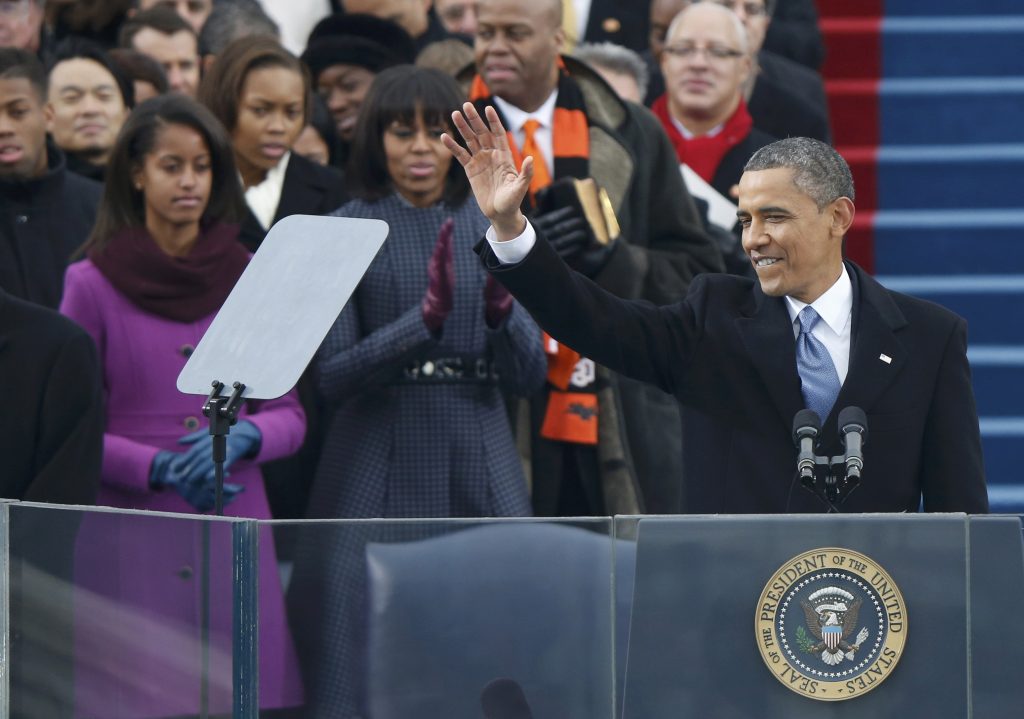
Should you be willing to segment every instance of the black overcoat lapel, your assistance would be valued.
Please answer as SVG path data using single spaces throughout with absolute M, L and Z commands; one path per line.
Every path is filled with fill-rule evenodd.
M 907 324 L 905 317 L 885 289 L 852 263 L 847 263 L 853 286 L 853 305 L 851 349 L 848 373 L 831 415 L 835 418 L 843 407 L 856 406 L 868 413 L 901 370 L 907 359 L 907 351 L 896 332 Z
M 799 377 L 796 370 L 795 343 L 791 322 L 782 297 L 766 297 L 758 284 L 753 287 L 754 311 L 750 316 L 738 318 L 735 323 L 751 362 L 760 376 L 751 380 L 760 382 L 770 397 L 785 427 L 791 426 L 794 416 L 803 406 Z

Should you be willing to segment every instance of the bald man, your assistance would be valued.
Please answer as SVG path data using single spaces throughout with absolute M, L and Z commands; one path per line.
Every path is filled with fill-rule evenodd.
M 518 158 L 531 155 L 538 170 L 531 192 L 531 214 L 563 256 L 603 287 L 622 297 L 671 302 L 681 299 L 695 273 L 721 270 L 721 254 L 701 229 L 694 204 L 682 182 L 673 149 L 656 118 L 640 106 L 621 100 L 593 70 L 571 57 L 559 56 L 564 43 L 561 0 L 480 0 L 474 51 L 477 74 L 472 81 L 471 98 L 479 108 L 493 104 L 513 137 Z M 547 388 L 530 403 L 530 450 L 534 511 L 541 516 L 601 515 L 639 511 L 672 512 L 678 507 L 679 487 L 665 482 L 679 477 L 682 453 L 676 451 L 681 430 L 678 409 L 668 396 L 623 378 L 555 343 L 548 343 L 550 374 Z M 584 230 L 580 211 L 560 193 L 567 179 L 590 177 L 607 190 L 622 232 L 605 246 Z

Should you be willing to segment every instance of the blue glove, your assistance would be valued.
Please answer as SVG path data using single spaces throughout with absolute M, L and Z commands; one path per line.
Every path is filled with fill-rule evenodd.
M 208 473 L 213 477 L 212 443 L 208 429 L 202 429 L 184 436 L 178 440 L 179 444 L 191 445 L 178 465 L 189 480 L 196 480 Z M 259 429 L 250 421 L 242 420 L 232 427 L 226 439 L 226 455 L 224 463 L 225 473 L 238 460 L 256 455 L 261 445 L 262 437 Z
M 181 456 L 179 453 L 165 450 L 158 452 L 154 458 L 150 467 L 149 482 L 150 487 L 157 489 L 161 489 L 169 485 L 177 484 L 177 478 L 173 464 L 175 459 Z
M 150 485 L 156 489 L 174 488 L 193 508 L 200 512 L 207 512 L 215 507 L 215 491 L 214 472 L 212 468 L 207 476 L 191 481 L 184 475 L 182 467 L 185 454 L 165 450 L 158 452 L 153 461 L 150 472 Z M 243 485 L 225 483 L 223 498 L 225 507 L 235 499 L 240 492 L 245 490 Z
M 208 475 L 193 481 L 181 478 L 174 486 L 181 496 L 193 507 L 199 512 L 203 513 L 208 512 L 214 508 L 216 491 L 213 470 Z M 225 482 L 223 489 L 223 503 L 226 507 L 244 490 L 244 486 Z

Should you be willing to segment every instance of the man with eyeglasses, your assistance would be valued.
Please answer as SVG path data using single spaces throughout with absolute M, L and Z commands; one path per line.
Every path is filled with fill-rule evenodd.
M 775 138 L 755 128 L 741 91 L 750 74 L 752 62 L 748 53 L 746 33 L 736 16 L 726 9 L 710 3 L 699 3 L 683 10 L 672 22 L 663 51 L 661 65 L 667 91 L 653 103 L 652 110 L 661 121 L 674 145 L 680 162 L 686 164 L 725 197 L 730 196 L 742 173 L 744 165 L 757 149 L 771 143 Z
M 761 50 L 776 0 L 702 0 L 725 6 L 733 11 L 742 22 L 747 33 L 749 54 L 753 62 L 752 71 L 743 92 L 756 128 L 774 137 L 806 136 L 828 142 L 831 136 L 822 81 L 816 73 L 793 62 Z M 652 69 L 652 79 L 647 99 L 649 104 L 665 90 L 660 71 L 661 55 L 667 31 L 674 17 L 695 0 L 653 0 L 650 9 L 650 62 Z

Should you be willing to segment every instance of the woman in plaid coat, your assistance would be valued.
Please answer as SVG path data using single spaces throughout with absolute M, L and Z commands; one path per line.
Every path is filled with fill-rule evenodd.
M 440 132 L 453 133 L 450 116 L 463 100 L 455 81 L 440 72 L 405 66 L 380 73 L 361 111 L 348 173 L 355 199 L 334 213 L 340 216 L 386 220 L 390 236 L 324 342 L 315 361 L 318 389 L 332 414 L 307 513 L 312 518 L 403 518 L 523 516 L 531 513 L 526 484 L 506 411 L 504 392 L 527 395 L 542 387 L 547 367 L 539 329 L 502 287 L 487 277 L 472 249 L 490 225 L 468 193 L 468 181 L 440 142 Z M 300 542 L 290 600 L 310 689 L 308 716 L 348 717 L 360 714 L 365 614 L 363 547 L 368 531 L 312 524 Z
M 318 352 L 315 369 L 323 401 L 333 412 L 312 494 L 310 516 L 324 518 L 519 516 L 529 514 L 526 486 L 508 422 L 502 391 L 526 396 L 543 384 L 546 362 L 537 326 L 500 286 L 489 280 L 471 249 L 490 225 L 468 194 L 464 174 L 447 156 L 438 134 L 451 131 L 449 113 L 459 100 L 456 83 L 440 73 L 406 67 L 383 72 L 361 117 L 349 175 L 357 199 L 335 212 L 339 216 L 382 219 L 390 225 L 390 236 Z

